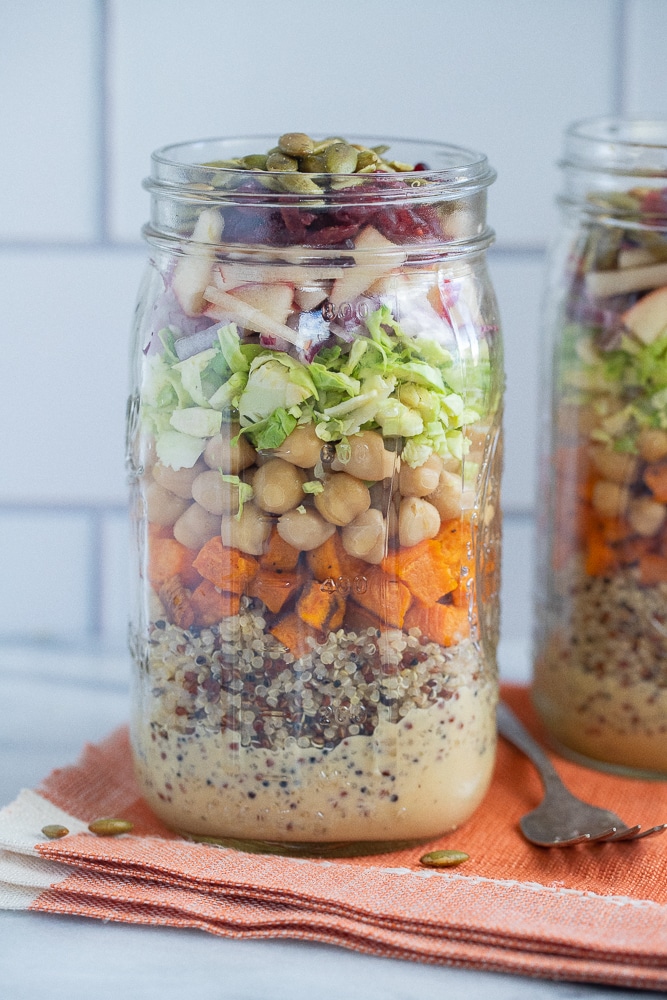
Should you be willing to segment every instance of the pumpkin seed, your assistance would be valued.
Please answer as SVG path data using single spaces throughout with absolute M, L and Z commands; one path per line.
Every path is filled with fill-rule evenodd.
M 267 171 L 268 172 L 258 171 L 254 171 L 253 174 L 254 179 L 263 187 L 268 190 L 275 192 L 282 191 L 283 189 L 280 180 Z
M 331 173 L 337 173 L 350 174 L 355 172 L 357 165 L 358 154 L 356 149 L 350 145 L 344 142 L 333 144 L 326 149 L 325 156 L 326 170 Z
M 59 824 L 48 824 L 41 828 L 42 834 L 49 839 L 57 839 L 68 835 L 70 831 L 67 827 Z
M 285 190 L 297 193 L 315 194 L 316 190 L 309 184 L 298 181 L 282 183 L 285 178 L 263 181 L 260 175 L 269 173 L 306 174 L 313 173 L 339 175 L 339 179 L 328 182 L 333 190 L 341 190 L 355 185 L 354 181 L 346 182 L 340 175 L 411 172 L 415 169 L 413 165 L 397 160 L 386 160 L 382 158 L 390 147 L 386 145 L 379 145 L 369 148 L 359 144 L 351 143 L 340 137 L 328 137 L 317 142 L 304 133 L 291 132 L 281 135 L 278 144 L 263 154 L 251 154 L 235 159 L 210 161 L 203 166 L 226 168 L 230 170 L 252 170 L 260 182 L 269 189 L 276 191 Z M 232 175 L 211 177 L 211 183 L 215 188 L 233 186 L 236 182 Z
M 409 172 L 413 171 L 414 167 L 407 163 L 400 161 L 393 160 L 387 162 L 390 167 L 397 172 Z
M 469 855 L 461 851 L 455 850 L 436 850 L 423 855 L 420 859 L 420 863 L 425 866 L 432 867 L 452 867 L 469 860 Z
M 331 181 L 330 186 L 332 190 L 343 190 L 357 186 L 362 185 L 364 182 L 363 178 L 356 173 L 343 176 L 336 177 L 336 179 Z
M 280 151 L 289 156 L 296 157 L 301 157 L 306 156 L 312 153 L 315 145 L 312 139 L 304 133 L 295 132 L 283 134 L 279 139 L 278 144 Z
M 266 170 L 274 172 L 294 172 L 298 171 L 298 160 L 279 151 L 268 154 L 266 162 Z
M 202 164 L 203 167 L 233 169 L 243 169 L 242 160 L 240 159 L 231 159 L 229 160 L 221 160 L 209 161 Z
M 243 157 L 241 162 L 243 167 L 250 169 L 266 170 L 267 154 L 250 154 Z
M 300 159 L 299 167 L 302 172 L 311 173 L 322 173 L 326 171 L 326 165 L 324 156 L 316 154 L 310 154 Z
M 106 817 L 95 820 L 88 825 L 88 830 L 98 836 L 114 836 L 125 833 L 129 833 L 133 828 L 133 824 L 129 821 L 117 818 Z
M 346 141 L 341 137 L 329 137 L 315 143 L 313 150 L 313 152 L 317 154 L 322 153 L 330 146 L 337 143 L 343 143 Z
M 280 179 L 282 188 L 290 192 L 301 194 L 321 194 L 322 190 L 312 179 L 305 174 L 301 173 L 294 173 Z
M 357 161 L 357 172 L 365 168 L 375 165 L 378 161 L 379 157 L 373 150 L 367 149 L 362 149 L 358 152 Z

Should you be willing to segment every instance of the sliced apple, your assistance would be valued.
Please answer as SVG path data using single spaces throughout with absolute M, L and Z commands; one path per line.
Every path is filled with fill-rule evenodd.
M 247 280 L 240 280 L 238 273 L 230 275 L 226 269 L 219 265 L 215 265 L 212 270 L 211 277 L 211 281 L 215 286 L 224 291 L 230 292 L 234 289 L 249 283 Z
M 280 324 L 284 324 L 291 310 L 294 293 L 293 285 L 277 283 L 275 284 L 248 284 L 233 289 L 230 294 L 258 310 L 259 312 Z M 260 330 L 255 332 L 264 332 Z
M 301 346 L 302 339 L 297 332 L 262 312 L 252 305 L 235 296 L 210 285 L 204 290 L 204 298 L 209 304 L 206 310 L 206 314 L 221 321 L 236 322 L 245 329 L 251 330 L 270 337 L 282 338 L 297 347 Z
M 656 262 L 654 255 L 650 250 L 644 247 L 631 247 L 619 250 L 617 261 L 619 269 L 623 269 L 631 267 L 637 267 L 651 264 Z
M 622 269 L 605 271 L 591 271 L 586 276 L 585 281 L 587 292 L 597 298 L 603 298 L 631 293 L 644 290 L 655 289 L 667 284 L 667 262 L 661 262 L 656 264 L 628 267 Z
M 218 276 L 213 275 L 213 279 L 217 285 L 227 291 L 234 287 L 250 283 L 270 284 L 274 282 L 281 282 L 304 286 L 313 281 L 330 280 L 342 275 L 345 269 L 339 265 L 322 266 L 307 264 L 302 265 L 292 262 L 267 251 L 263 256 L 268 260 L 273 259 L 274 263 L 251 263 L 244 261 L 227 261 L 217 266 Z M 300 250 L 300 259 L 304 260 L 304 251 Z
M 207 250 L 201 244 L 218 244 L 222 233 L 223 221 L 219 211 L 212 209 L 203 209 L 197 220 L 190 241 L 182 247 L 185 255 L 178 260 L 173 274 L 173 288 L 176 296 L 185 313 L 192 316 L 201 314 L 205 309 L 204 290 L 210 282 L 213 263 L 215 254 L 213 249 Z
M 329 293 L 329 289 L 310 287 L 296 287 L 294 297 L 295 302 L 299 309 L 305 312 L 309 312 L 314 310 L 325 301 Z
M 401 265 L 405 259 L 405 253 L 398 247 L 371 226 L 366 226 L 358 235 L 355 241 L 355 249 L 351 253 L 355 260 L 355 265 L 345 269 L 344 273 L 336 279 L 329 297 L 331 304 L 335 307 L 356 298 L 365 291 L 376 281 Z
M 621 318 L 625 327 L 646 344 L 650 344 L 662 333 L 667 331 L 667 286 L 655 290 L 646 295 L 624 313 Z

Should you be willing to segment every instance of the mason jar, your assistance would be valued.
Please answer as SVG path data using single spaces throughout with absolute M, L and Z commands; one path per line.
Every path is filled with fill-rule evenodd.
M 191 142 L 160 149 L 152 158 L 150 221 L 144 230 L 150 254 L 136 316 L 127 445 L 136 558 L 131 640 L 135 676 L 132 741 L 138 779 L 145 799 L 168 826 L 185 835 L 269 851 L 362 853 L 425 840 L 461 825 L 484 798 L 494 764 L 500 524 L 502 353 L 496 304 L 484 261 L 493 234 L 485 223 L 486 189 L 495 177 L 484 156 L 452 146 L 401 141 L 317 139 L 291 132 L 285 136 Z
M 575 123 L 566 133 L 561 206 L 562 225 L 550 268 L 545 310 L 550 368 L 544 394 L 534 679 L 534 701 L 554 741 L 563 752 L 593 766 L 646 776 L 667 777 L 667 122 L 605 119 Z

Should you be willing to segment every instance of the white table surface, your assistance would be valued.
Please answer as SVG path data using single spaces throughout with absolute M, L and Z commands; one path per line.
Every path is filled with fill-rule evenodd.
M 478 1000 L 557 1000 L 664 996 L 658 993 L 528 979 L 511 975 L 456 969 L 365 956 L 333 946 L 287 941 L 231 941 L 193 930 L 123 925 L 80 918 L 18 912 L 0 912 L 0 1000 L 334 1000 Z M 0 645 L 0 806 L 9 803 L 22 787 L 33 787 L 54 767 L 74 762 L 85 740 L 96 741 L 128 718 L 128 658 L 119 655 Z M 501 648 L 502 675 L 507 679 L 527 679 L 526 644 L 514 643 Z

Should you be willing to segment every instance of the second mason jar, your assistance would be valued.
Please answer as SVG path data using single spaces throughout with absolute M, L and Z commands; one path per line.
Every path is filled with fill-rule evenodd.
M 313 138 L 292 132 L 280 138 L 208 141 L 168 147 L 153 156 L 151 221 L 144 232 L 152 250 L 137 315 L 128 429 L 128 462 L 132 480 L 137 582 L 131 633 L 136 675 L 132 736 L 138 780 L 149 805 L 171 827 L 185 834 L 269 849 L 356 852 L 427 839 L 458 826 L 475 810 L 489 785 L 494 760 L 499 567 L 502 356 L 497 312 L 483 257 L 493 235 L 485 223 L 486 189 L 494 176 L 484 156 L 444 145 Z
M 602 119 L 574 124 L 566 134 L 561 235 L 552 260 L 545 318 L 552 366 L 544 397 L 537 623 L 534 688 L 535 704 L 560 749 L 591 764 L 647 776 L 667 777 L 667 122 Z

